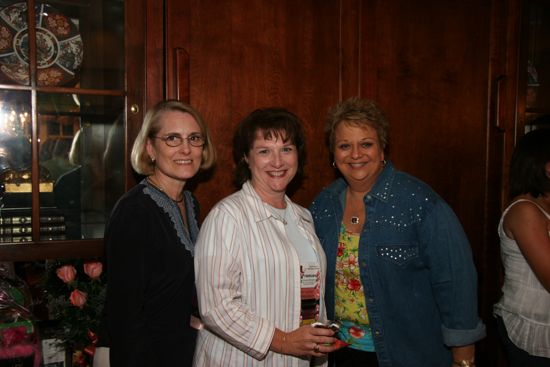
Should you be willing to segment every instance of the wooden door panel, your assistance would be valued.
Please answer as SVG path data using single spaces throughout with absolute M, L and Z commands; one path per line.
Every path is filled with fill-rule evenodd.
M 214 203 L 235 190 L 232 181 L 233 166 L 231 140 L 236 124 L 253 109 L 270 106 L 284 107 L 295 113 L 303 120 L 308 140 L 308 158 L 305 171 L 305 178 L 293 194 L 293 200 L 307 207 L 316 193 L 333 178 L 333 172 L 324 143 L 324 120 L 328 108 L 339 100 L 342 92 L 340 56 L 341 48 L 340 37 L 341 27 L 347 28 L 347 34 L 358 37 L 356 1 L 349 1 L 342 5 L 337 1 L 264 1 L 252 2 L 244 0 L 226 1 L 173 1 L 168 1 L 168 14 L 177 14 L 181 17 L 167 24 L 167 49 L 170 60 L 170 51 L 179 47 L 186 50 L 189 55 L 190 102 L 203 114 L 213 133 L 213 137 L 219 154 L 217 169 L 197 186 L 195 191 L 200 199 L 204 216 Z M 339 21 L 341 9 L 356 15 L 353 21 L 342 25 Z M 359 56 L 349 62 L 349 70 L 358 70 Z M 183 6 L 188 11 L 180 11 Z
M 495 192 L 500 192 L 500 170 L 489 170 L 489 159 L 494 159 L 499 140 L 495 138 L 488 139 L 490 128 L 488 120 L 491 50 L 492 4 L 491 0 L 453 2 L 385 0 L 365 0 L 362 7 L 362 41 L 364 45 L 362 83 L 365 96 L 377 100 L 386 113 L 391 125 L 390 140 L 390 157 L 398 167 L 424 180 L 449 203 L 461 221 L 471 244 L 479 276 L 480 315 L 492 329 L 492 306 L 498 286 L 492 273 L 496 272 L 494 265 L 500 258 L 493 258 L 488 264 L 486 255 L 490 240 L 495 238 L 487 234 L 496 232 Z M 491 340 L 479 342 L 479 365 L 493 365 L 496 343 L 491 328 Z M 492 249 L 499 244 L 490 243 Z

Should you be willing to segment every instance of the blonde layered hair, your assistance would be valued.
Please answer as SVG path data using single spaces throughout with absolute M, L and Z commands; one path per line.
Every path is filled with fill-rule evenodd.
M 148 176 L 154 173 L 155 164 L 148 155 L 146 147 L 148 139 L 152 139 L 161 129 L 162 117 L 165 112 L 173 111 L 177 111 L 190 114 L 196 121 L 201 129 L 201 133 L 206 141 L 203 147 L 200 170 L 206 170 L 212 167 L 216 160 L 216 152 L 211 140 L 209 129 L 200 115 L 194 108 L 187 104 L 176 100 L 166 100 L 158 103 L 146 113 L 144 120 L 138 135 L 134 143 L 131 154 L 131 163 L 133 168 L 137 173 Z

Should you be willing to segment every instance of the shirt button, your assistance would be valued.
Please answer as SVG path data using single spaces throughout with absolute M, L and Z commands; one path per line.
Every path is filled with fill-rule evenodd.
M 376 336 L 379 336 L 380 335 L 380 331 L 379 330 L 375 330 L 375 332 L 374 332 Z
M 372 298 L 368 298 L 368 302 L 370 303 L 374 303 L 374 299 Z

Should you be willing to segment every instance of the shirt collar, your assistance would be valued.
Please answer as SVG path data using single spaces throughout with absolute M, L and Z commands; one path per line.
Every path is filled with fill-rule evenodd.
M 273 214 L 269 209 L 267 204 L 262 200 L 258 194 L 254 189 L 249 180 L 242 185 L 242 190 L 245 195 L 251 202 L 254 208 L 255 208 L 256 222 L 259 222 L 270 218 L 271 217 L 276 218 Z M 285 201 L 290 214 L 292 218 L 289 218 L 290 220 L 295 219 L 300 219 L 307 222 L 310 222 L 310 220 L 299 213 L 297 211 L 293 202 L 285 194 Z
M 390 161 L 387 161 L 386 165 L 377 178 L 375 183 L 371 190 L 367 195 L 385 202 L 388 200 L 391 190 L 395 176 L 395 169 L 393 165 Z M 344 178 L 339 178 L 328 187 L 328 191 L 330 191 L 333 195 L 337 197 L 341 197 L 348 186 Z

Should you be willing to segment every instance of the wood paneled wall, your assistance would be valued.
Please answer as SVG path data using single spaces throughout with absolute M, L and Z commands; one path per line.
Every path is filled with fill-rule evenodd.
M 342 50 L 341 35 L 345 32 L 357 38 L 358 11 L 336 1 L 221 1 L 206 1 L 167 1 L 167 34 L 168 96 L 173 97 L 178 93 L 173 81 L 179 78 L 174 62 L 178 49 L 184 49 L 189 56 L 189 100 L 204 116 L 211 129 L 219 156 L 219 161 L 215 171 L 196 187 L 195 193 L 199 196 L 204 215 L 214 203 L 235 190 L 232 181 L 233 166 L 231 140 L 237 123 L 250 112 L 259 107 L 278 106 L 284 107 L 297 114 L 303 121 L 307 135 L 308 157 L 305 169 L 305 179 L 293 194 L 293 199 L 305 206 L 309 205 L 315 194 L 333 178 L 334 172 L 325 147 L 323 129 L 326 111 L 341 98 L 341 52 L 357 53 L 357 50 Z M 354 22 L 341 22 L 340 13 L 344 11 L 354 14 Z M 358 55 L 354 59 L 347 62 L 352 70 L 358 70 Z M 353 82 L 358 86 L 358 80 L 356 75 Z M 357 47 L 356 38 L 352 44 Z
M 498 172 L 490 173 L 491 160 L 498 152 L 489 152 L 491 87 L 492 82 L 491 57 L 493 4 L 490 0 L 453 2 L 423 0 L 412 2 L 398 0 L 364 1 L 362 10 L 364 46 L 363 64 L 370 66 L 362 75 L 365 96 L 378 101 L 386 112 L 391 125 L 390 142 L 390 156 L 397 166 L 427 182 L 452 206 L 463 225 L 471 244 L 478 273 L 480 313 L 488 328 L 489 337 L 478 344 L 478 365 L 491 366 L 500 365 L 497 360 L 498 348 L 492 315 L 492 305 L 498 300 L 500 263 L 496 234 L 499 206 L 500 186 L 489 187 L 489 183 L 498 183 Z

